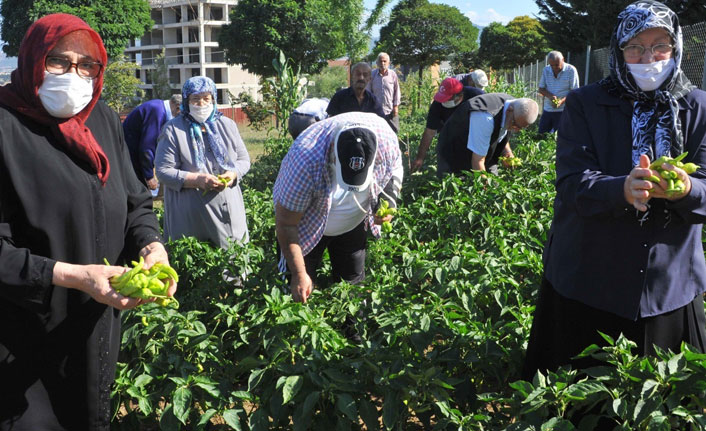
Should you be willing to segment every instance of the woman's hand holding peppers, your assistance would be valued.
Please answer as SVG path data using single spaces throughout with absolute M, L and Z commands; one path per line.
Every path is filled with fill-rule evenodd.
M 110 278 L 121 275 L 126 272 L 126 268 L 102 265 L 78 265 L 61 262 L 57 262 L 54 267 L 52 284 L 63 287 L 77 289 L 89 295 L 96 301 L 113 307 L 117 309 L 122 310 L 133 308 L 143 302 L 137 298 L 130 298 L 120 294 L 113 289 L 110 284 Z
M 142 248 L 139 253 L 139 256 L 144 257 L 144 266 L 148 271 L 155 263 L 160 263 L 167 266 L 170 266 L 168 256 L 165 248 L 163 244 L 159 242 L 153 242 Z M 167 296 L 172 297 L 175 293 L 177 289 L 177 279 L 169 278 L 169 283 L 167 291 Z
M 693 172 L 698 166 L 691 164 L 682 165 L 679 157 L 675 159 L 667 159 L 663 163 L 659 159 L 651 164 L 648 156 L 643 154 L 640 158 L 639 165 L 632 170 L 626 179 L 624 185 L 624 193 L 626 201 L 640 211 L 646 211 L 648 201 L 652 198 L 662 198 L 670 200 L 678 200 L 689 194 L 691 187 L 690 178 L 686 170 Z

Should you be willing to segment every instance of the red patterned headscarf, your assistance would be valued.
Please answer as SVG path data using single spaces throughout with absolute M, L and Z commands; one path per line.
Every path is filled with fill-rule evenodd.
M 88 32 L 98 48 L 101 57 L 96 60 L 105 65 L 107 61 L 107 54 L 101 38 L 88 24 L 78 17 L 67 14 L 51 14 L 37 20 L 28 29 L 20 46 L 17 69 L 12 72 L 10 83 L 0 88 L 0 104 L 41 124 L 49 126 L 53 134 L 69 152 L 86 161 L 94 168 L 100 180 L 105 184 L 110 172 L 108 158 L 85 123 L 100 96 L 103 83 L 103 70 L 93 81 L 93 98 L 85 108 L 74 116 L 66 119 L 52 117 L 43 107 L 38 95 L 38 90 L 43 82 L 45 71 L 45 57 L 57 44 L 59 40 L 70 33 L 81 30 Z

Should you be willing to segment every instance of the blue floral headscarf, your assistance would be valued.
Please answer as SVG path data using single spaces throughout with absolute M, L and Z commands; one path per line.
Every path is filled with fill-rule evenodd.
M 611 75 L 600 82 L 611 94 L 634 101 L 632 121 L 632 166 L 638 165 L 640 155 L 647 154 L 652 161 L 664 155 L 675 157 L 683 152 L 683 138 L 679 116 L 678 100 L 695 88 L 686 77 L 680 67 L 683 52 L 681 28 L 676 14 L 662 3 L 652 0 L 641 0 L 628 5 L 618 16 L 618 21 L 611 38 L 610 68 Z M 666 79 L 659 88 L 653 91 L 642 91 L 629 72 L 620 48 L 641 32 L 652 28 L 661 28 L 667 31 L 672 40 L 675 66 L 671 76 Z
M 205 142 L 207 142 L 218 164 L 223 171 L 231 171 L 235 169 L 234 164 L 229 159 L 226 146 L 215 125 L 215 121 L 219 119 L 222 115 L 215 106 L 217 96 L 215 83 L 210 78 L 202 76 L 197 76 L 188 79 L 184 84 L 182 90 L 182 95 L 181 114 L 190 123 L 189 132 L 197 166 L 201 170 L 205 169 L 204 157 L 205 149 Z M 213 101 L 213 109 L 209 117 L 203 124 L 205 128 L 205 140 L 201 129 L 201 125 L 189 114 L 189 107 L 188 98 L 191 94 L 208 92 L 212 95 Z

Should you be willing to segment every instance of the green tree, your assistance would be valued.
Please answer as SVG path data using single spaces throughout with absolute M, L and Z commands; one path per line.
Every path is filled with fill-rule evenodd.
M 29 16 L 28 12 L 35 0 L 21 0 L 11 1 L 5 0 L 0 3 L 0 15 L 2 15 L 2 22 L 0 25 L 0 30 L 1 38 L 4 43 L 2 47 L 4 53 L 10 56 L 17 56 L 22 38 L 32 22 Z
M 347 67 L 326 67 L 318 74 L 311 76 L 310 81 L 314 84 L 309 87 L 308 94 L 312 97 L 320 97 L 331 98 L 336 91 L 343 87 L 348 87 L 348 82 Z
M 172 90 L 169 81 L 169 73 L 167 61 L 165 57 L 164 49 L 154 59 L 155 68 L 152 75 L 153 89 L 152 94 L 154 98 L 165 100 L 172 96 Z
M 144 95 L 144 91 L 138 87 L 142 83 L 139 79 L 135 77 L 135 71 L 139 69 L 139 65 L 127 61 L 122 56 L 108 63 L 105 70 L 102 97 L 106 103 L 118 113 L 123 112 L 126 108 L 133 107 L 140 103 Z
M 362 56 L 365 51 L 368 37 L 360 28 L 363 12 L 362 0 L 242 0 L 233 8 L 230 17 L 231 22 L 222 28 L 219 38 L 220 46 L 224 49 L 227 62 L 231 64 L 239 64 L 249 71 L 267 77 L 273 76 L 277 73 L 272 64 L 272 59 L 277 58 L 280 50 L 287 53 L 289 59 L 305 73 L 315 73 L 321 70 L 328 60 L 346 55 L 356 58 Z
M 78 16 L 84 20 L 101 35 L 109 57 L 116 57 L 121 55 L 131 39 L 141 36 L 154 25 L 150 17 L 150 8 L 148 0 L 26 0 L 12 1 L 4 0 L 0 9 L 3 19 L 1 30 L 3 39 L 6 43 L 3 47 L 3 51 L 9 56 L 17 56 L 19 49 L 19 45 L 26 31 L 33 21 L 45 15 L 52 13 L 68 13 Z
M 585 50 L 587 44 L 597 48 L 609 46 L 611 34 L 616 22 L 618 13 L 634 0 L 535 0 L 542 16 L 541 23 L 547 32 L 549 41 L 553 49 L 557 49 L 566 52 L 579 52 Z M 678 14 L 681 26 L 706 21 L 706 6 L 703 1 L 663 0 L 662 2 Z
M 477 49 L 477 41 L 478 29 L 474 27 L 469 19 L 460 12 L 457 8 L 441 4 L 433 4 L 426 0 L 403 0 L 392 9 L 390 21 L 380 31 L 380 37 L 374 49 L 375 53 L 383 51 L 390 53 L 396 64 L 414 65 L 419 67 L 419 75 L 421 79 L 424 68 L 447 58 L 455 52 L 469 52 Z
M 494 22 L 485 27 L 481 34 L 481 45 L 476 58 L 481 59 L 489 66 L 495 69 L 504 69 L 531 62 L 543 58 L 550 49 L 544 34 L 544 30 L 538 20 L 525 16 L 519 16 L 514 19 L 504 26 L 500 23 Z

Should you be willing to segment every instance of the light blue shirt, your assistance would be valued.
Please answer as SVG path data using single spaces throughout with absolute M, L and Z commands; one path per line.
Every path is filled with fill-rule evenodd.
M 578 73 L 575 67 L 565 62 L 563 68 L 555 78 L 551 66 L 545 66 L 539 84 L 539 88 L 544 88 L 553 94 L 558 98 L 564 98 L 572 90 L 579 87 L 579 80 Z M 543 110 L 549 112 L 561 112 L 564 108 L 564 104 L 557 109 L 548 97 L 544 98 Z
M 478 155 L 484 157 L 486 156 L 491 143 L 490 141 L 494 130 L 494 118 L 490 113 L 481 111 L 475 111 L 470 113 L 469 128 L 469 133 L 467 147 L 469 150 Z M 502 141 L 507 133 L 506 124 L 506 111 L 513 99 L 505 101 L 501 123 L 501 128 L 498 135 L 497 142 Z

